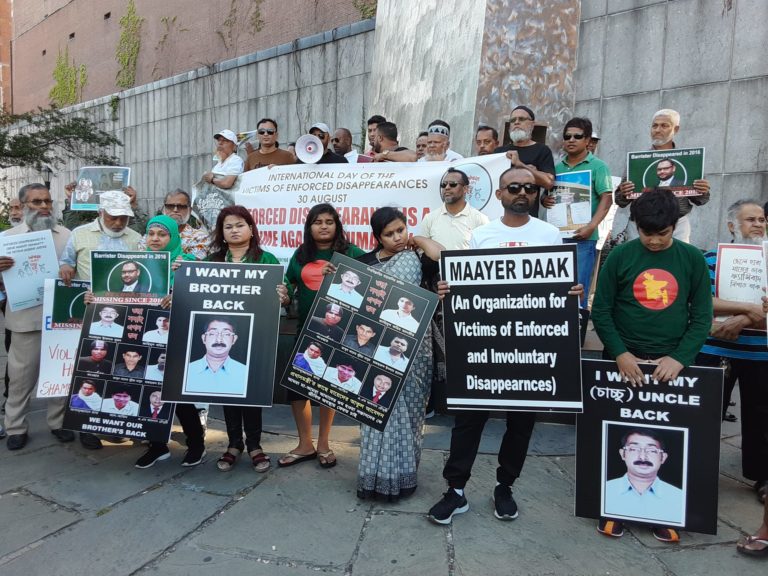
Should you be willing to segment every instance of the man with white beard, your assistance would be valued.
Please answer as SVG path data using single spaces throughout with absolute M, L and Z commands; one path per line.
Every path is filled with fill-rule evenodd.
M 680 128 L 680 113 L 671 109 L 663 109 L 656 112 L 653 117 L 650 131 L 652 150 L 665 150 L 677 148 L 674 139 Z M 700 206 L 706 204 L 710 198 L 710 185 L 706 179 L 698 179 L 693 181 L 693 187 L 700 192 L 702 196 L 677 197 L 680 210 L 680 218 L 677 223 L 674 232 L 674 237 L 687 243 L 690 239 L 691 225 L 688 216 L 694 206 Z M 625 198 L 634 192 L 634 183 L 627 181 L 626 174 L 614 195 L 616 204 L 622 208 L 628 206 L 633 200 Z M 635 226 L 631 222 L 626 229 L 628 241 L 639 236 Z
M 100 194 L 100 207 L 97 220 L 78 227 L 73 230 L 64 250 L 59 258 L 61 279 L 68 284 L 72 279 L 91 280 L 90 250 L 132 251 L 138 249 L 138 243 L 142 236 L 128 227 L 129 220 L 134 214 L 129 196 L 119 191 L 110 191 Z M 103 446 L 98 437 L 89 433 L 80 433 L 81 444 L 88 449 L 98 449 Z M 116 437 L 113 441 L 120 441 Z
M 765 345 L 766 314 L 768 310 L 768 297 L 762 296 L 762 304 L 734 301 L 713 297 L 713 305 L 715 318 L 708 338 L 696 360 L 697 365 L 720 366 L 724 363 L 730 364 L 730 370 L 726 370 L 724 386 L 723 418 L 737 379 L 741 400 L 742 450 L 742 475 L 755 482 L 753 487 L 759 500 L 765 502 L 768 491 L 768 397 L 765 393 L 765 373 L 768 368 L 768 350 Z M 762 205 L 756 200 L 742 199 L 732 204 L 728 209 L 726 219 L 733 243 L 759 245 L 766 239 L 766 218 Z M 704 254 L 710 271 L 713 296 L 715 292 L 717 249 Z M 724 321 L 717 318 L 727 317 Z
M 100 207 L 97 219 L 90 223 L 78 227 L 74 229 L 60 258 L 60 277 L 67 283 L 72 279 L 91 280 L 90 256 L 91 250 L 129 251 L 138 249 L 138 243 L 141 237 L 138 233 L 128 227 L 128 220 L 134 214 L 131 208 L 129 195 L 116 191 L 111 191 L 100 194 Z
M 8 207 L 9 213 L 9 221 L 12 227 L 14 227 L 24 222 L 23 213 L 23 206 L 18 198 L 10 198 Z
M 8 450 L 18 450 L 24 447 L 28 440 L 28 425 L 26 418 L 29 411 L 31 396 L 36 387 L 39 374 L 42 318 L 42 304 L 35 307 L 17 311 L 6 309 L 6 327 L 12 334 L 8 356 L 9 389 L 5 409 L 5 427 L 8 433 L 7 446 Z M 18 236 L 32 232 L 51 230 L 56 253 L 60 256 L 70 237 L 70 231 L 57 224 L 53 212 L 53 204 L 49 189 L 44 184 L 29 184 L 19 190 L 18 198 L 23 208 L 24 222 L 8 230 L 3 234 Z M 53 435 L 61 442 L 71 442 L 74 438 L 74 433 L 62 429 L 67 398 L 48 399 L 47 422 Z M 0 256 L 0 273 L 14 267 L 14 260 L 7 256 Z
M 178 225 L 183 253 L 194 255 L 197 260 L 203 260 L 207 256 L 210 239 L 208 233 L 189 224 L 191 213 L 191 200 L 189 195 L 185 190 L 177 189 L 166 194 L 161 212 L 176 221 Z M 139 250 L 146 250 L 146 235 L 139 241 Z
M 523 105 L 519 105 L 511 111 L 509 134 L 513 144 L 496 148 L 495 153 L 506 152 L 506 156 L 510 160 L 512 168 L 521 168 L 529 170 L 534 176 L 535 184 L 547 191 L 553 187 L 555 176 L 555 164 L 551 150 L 545 145 L 532 140 L 535 116 L 531 109 Z M 540 193 L 531 205 L 530 215 L 538 218 Z

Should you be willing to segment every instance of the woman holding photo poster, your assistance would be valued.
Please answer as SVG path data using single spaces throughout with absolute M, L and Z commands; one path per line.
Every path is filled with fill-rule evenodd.
M 177 222 L 168 216 L 161 215 L 153 217 L 147 224 L 146 231 L 146 252 L 160 252 L 164 251 L 170 253 L 171 270 L 169 280 L 169 287 L 173 288 L 174 272 L 178 267 L 181 260 L 195 260 L 194 256 L 183 254 Z M 182 462 L 182 466 L 194 466 L 201 463 L 205 455 L 204 438 L 204 432 L 194 405 L 186 404 L 176 404 L 176 413 L 187 441 L 187 451 Z M 166 442 L 150 442 L 147 451 L 135 462 L 135 468 L 149 468 L 159 461 L 170 458 L 170 452 Z M 163 308 L 170 308 L 170 296 L 166 296 L 162 304 Z
M 298 322 L 297 333 L 300 333 L 308 315 L 316 294 L 322 283 L 323 277 L 323 267 L 328 264 L 334 252 L 354 258 L 363 254 L 363 250 L 347 241 L 338 212 L 332 205 L 324 203 L 313 206 L 308 213 L 304 225 L 303 244 L 299 246 L 289 262 L 287 273 L 287 277 L 298 299 Z M 329 436 L 335 412 L 331 409 L 321 405 L 317 451 L 313 442 L 311 405 L 308 399 L 295 392 L 289 390 L 288 395 L 299 436 L 299 444 L 279 460 L 279 466 L 286 467 L 317 458 L 321 467 L 330 468 L 336 465 L 336 457 L 329 445 Z
M 236 205 L 223 208 L 218 216 L 213 234 L 208 261 L 218 262 L 260 264 L 280 264 L 275 256 L 261 248 L 258 230 L 250 212 L 242 206 Z M 270 469 L 270 458 L 261 448 L 262 421 L 262 408 L 250 406 L 225 406 L 223 408 L 228 439 L 228 449 L 217 461 L 217 468 L 222 471 L 230 471 L 235 465 L 240 454 L 246 449 L 255 472 L 262 473 Z M 283 307 L 290 303 L 287 286 L 279 283 L 276 288 L 280 303 Z
M 401 391 L 393 407 L 388 424 L 383 432 L 368 426 L 361 426 L 361 443 L 357 494 L 359 498 L 383 498 L 391 501 L 412 495 L 417 486 L 417 471 L 420 460 L 425 408 L 430 392 L 432 377 L 432 342 L 431 331 L 428 327 L 420 346 L 414 355 L 412 365 Z M 419 286 L 422 278 L 421 260 L 416 250 L 424 252 L 431 260 L 438 260 L 444 247 L 438 243 L 423 237 L 415 236 L 409 238 L 405 215 L 398 208 L 384 207 L 375 211 L 371 216 L 370 222 L 373 234 L 378 244 L 375 250 L 356 259 L 413 285 Z

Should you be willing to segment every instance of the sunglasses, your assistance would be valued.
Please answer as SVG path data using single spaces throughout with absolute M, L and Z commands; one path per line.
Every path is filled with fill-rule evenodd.
M 172 211 L 176 210 L 181 211 L 186 209 L 189 208 L 189 204 L 181 204 L 165 203 L 164 206 L 166 210 Z
M 276 129 L 258 129 L 257 132 L 260 135 L 272 135 L 276 133 Z
M 513 195 L 517 194 L 523 191 L 527 194 L 532 195 L 538 193 L 539 189 L 539 186 L 531 183 L 524 184 L 514 183 L 510 183 L 505 187 L 508 192 Z
M 576 140 L 580 140 L 584 139 L 585 135 L 583 134 L 579 134 L 569 133 L 571 134 L 566 134 L 563 136 L 563 140 L 566 141 L 574 139 Z
M 452 181 L 448 182 L 441 182 L 440 184 L 440 188 L 445 189 L 446 187 L 455 188 L 462 185 L 460 182 Z

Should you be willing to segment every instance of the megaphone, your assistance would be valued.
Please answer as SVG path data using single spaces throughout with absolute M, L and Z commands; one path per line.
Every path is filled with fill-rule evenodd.
M 295 151 L 297 158 L 306 164 L 315 164 L 321 159 L 324 153 L 324 148 L 321 140 L 317 137 L 313 135 L 307 134 L 298 138 L 295 145 Z

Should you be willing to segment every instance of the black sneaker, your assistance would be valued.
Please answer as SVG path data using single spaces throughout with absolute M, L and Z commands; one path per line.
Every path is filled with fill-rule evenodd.
M 516 519 L 518 516 L 518 507 L 512 495 L 512 491 L 510 486 L 500 484 L 495 487 L 492 500 L 494 504 L 494 516 L 498 519 L 507 521 Z
M 180 466 L 189 467 L 198 465 L 202 463 L 207 453 L 204 448 L 197 448 L 195 449 L 191 448 L 187 450 L 182 462 Z
M 75 440 L 75 433 L 69 430 L 59 429 L 51 430 L 51 434 L 55 436 L 59 442 L 66 443 L 71 442 Z
M 151 467 L 157 462 L 170 458 L 170 452 L 167 446 L 163 444 L 159 444 L 157 445 L 151 445 L 145 453 L 136 461 L 135 466 L 137 468 L 143 469 Z
M 83 447 L 87 449 L 92 450 L 101 449 L 103 446 L 101 441 L 98 437 L 94 435 L 89 433 L 85 433 L 81 432 L 79 435 L 80 441 Z
M 451 523 L 452 517 L 456 514 L 464 513 L 470 509 L 466 498 L 462 495 L 460 496 L 453 488 L 449 488 L 447 492 L 443 494 L 443 499 L 437 503 L 429 510 L 428 515 L 429 520 L 437 524 L 446 525 Z

